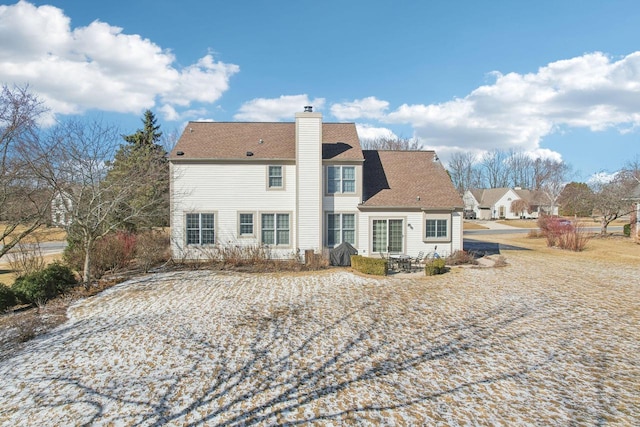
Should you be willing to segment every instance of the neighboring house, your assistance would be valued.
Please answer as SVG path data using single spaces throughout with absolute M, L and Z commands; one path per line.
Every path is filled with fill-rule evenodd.
M 536 218 L 542 213 L 558 215 L 558 206 L 551 207 L 546 196 L 541 191 L 524 190 L 518 187 L 515 188 L 502 188 L 480 189 L 467 190 L 463 197 L 465 210 L 473 210 L 476 214 L 476 218 L 481 220 L 502 219 Z M 515 212 L 512 207 L 513 203 L 520 200 L 524 200 L 529 208 L 525 210 Z
M 68 194 L 64 194 L 57 192 L 53 198 L 51 202 L 51 207 L 52 225 L 65 228 L 69 227 L 71 223 L 71 218 L 69 214 L 72 206 L 72 202 Z
M 267 245 L 272 256 L 284 258 L 302 254 L 307 250 L 321 251 L 347 241 L 363 255 L 372 256 L 388 252 L 415 255 L 420 251 L 446 253 L 462 249 L 462 202 L 442 165 L 432 151 L 362 151 L 354 123 L 323 123 L 321 114 L 305 106 L 305 112 L 296 114 L 295 123 L 190 122 L 170 155 L 172 253 L 175 258 L 188 259 L 202 258 L 214 245 Z

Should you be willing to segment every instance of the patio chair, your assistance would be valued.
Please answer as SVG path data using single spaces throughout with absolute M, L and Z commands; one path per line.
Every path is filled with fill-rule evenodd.
M 424 251 L 419 251 L 418 255 L 414 258 L 411 259 L 412 268 L 418 269 L 422 266 L 424 266 L 425 260 L 425 258 Z

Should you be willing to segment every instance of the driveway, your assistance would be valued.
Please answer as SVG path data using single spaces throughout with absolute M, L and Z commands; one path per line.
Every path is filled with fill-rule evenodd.
M 455 268 L 446 275 L 408 279 L 363 277 L 340 269 L 314 274 L 233 274 L 199 271 L 156 274 L 119 285 L 99 295 L 76 304 L 69 310 L 69 321 L 0 363 L 1 425 L 222 425 L 226 426 L 303 424 L 308 425 L 640 425 L 640 294 L 636 267 L 610 264 L 600 266 L 574 257 L 573 261 L 529 251 L 505 251 L 507 268 Z

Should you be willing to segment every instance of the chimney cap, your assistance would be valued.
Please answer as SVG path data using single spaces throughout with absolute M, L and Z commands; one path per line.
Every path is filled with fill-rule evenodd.
M 304 112 L 313 112 L 313 106 L 307 105 L 308 106 L 304 106 Z

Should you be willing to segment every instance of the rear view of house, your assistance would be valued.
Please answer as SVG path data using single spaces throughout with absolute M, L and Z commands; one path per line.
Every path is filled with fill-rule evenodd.
M 274 257 L 286 258 L 312 250 L 319 252 L 348 241 L 362 254 L 371 256 L 387 252 L 413 254 L 432 251 L 437 247 L 442 254 L 462 249 L 462 200 L 457 194 L 446 172 L 432 151 L 362 151 L 354 123 L 323 123 L 321 114 L 306 106 L 304 112 L 295 114 L 295 122 L 190 122 L 170 155 L 172 254 L 179 259 L 202 259 L 216 245 L 265 246 Z

